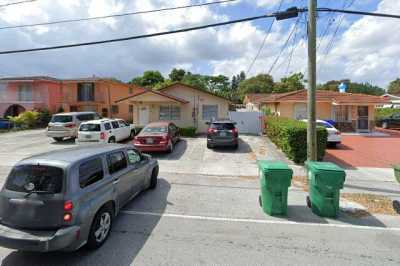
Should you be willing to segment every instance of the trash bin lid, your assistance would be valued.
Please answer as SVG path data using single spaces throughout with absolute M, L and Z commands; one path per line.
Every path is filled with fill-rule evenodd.
M 400 171 L 400 164 L 396 165 L 394 165 L 393 168 L 398 171 Z
M 281 170 L 292 171 L 292 169 L 285 163 L 281 161 L 260 160 L 259 160 L 257 162 L 260 169 L 264 171 L 273 170 Z
M 305 164 L 308 170 L 314 169 L 312 170 L 317 171 L 331 171 L 340 172 L 344 172 L 344 169 L 343 169 L 335 164 L 330 162 L 321 162 L 311 161 L 307 161 Z

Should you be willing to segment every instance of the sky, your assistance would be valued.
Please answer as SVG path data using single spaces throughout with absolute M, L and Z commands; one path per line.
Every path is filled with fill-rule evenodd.
M 273 20 L 266 19 L 184 33 L 123 42 L 58 50 L 33 52 L 20 54 L 0 55 L 0 77 L 14 76 L 46 75 L 60 78 L 97 77 L 114 77 L 126 82 L 148 70 L 158 70 L 166 77 L 172 68 L 182 68 L 190 72 L 211 75 L 223 74 L 230 77 L 243 70 L 250 76 L 270 72 L 276 81 L 285 76 L 298 72 L 307 73 L 307 61 L 306 13 L 296 18 L 274 22 L 265 44 L 253 66 L 249 68 L 259 49 Z M 238 0 L 229 3 L 170 11 L 90 21 L 13 29 L 0 29 L 0 51 L 93 41 L 137 35 L 201 25 L 263 14 L 276 11 L 282 1 L 281 10 L 294 6 L 303 7 L 307 6 L 307 0 Z M 386 88 L 389 82 L 400 76 L 400 33 L 400 21 L 395 19 L 325 13 L 319 13 L 317 23 L 317 79 L 319 83 L 330 80 L 350 79 L 357 82 L 368 82 Z M 121 0 L 38 0 L 34 2 L 0 8 L 0 27 L 52 21 L 57 20 L 89 17 L 209 2 L 214 0 L 140 0 L 135 1 Z M 320 0 L 317 7 L 333 7 L 396 14 L 400 14 L 400 0 Z M 0 0 L 0 5 L 16 1 L 12 0 Z M 285 41 L 287 46 L 283 49 Z

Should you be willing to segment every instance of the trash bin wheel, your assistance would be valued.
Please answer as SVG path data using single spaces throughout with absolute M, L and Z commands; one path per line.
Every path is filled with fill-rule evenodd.
M 260 207 L 262 207 L 262 203 L 261 196 L 260 194 L 258 199 Z
M 395 211 L 399 214 L 400 214 L 400 201 L 396 200 L 394 200 L 392 204 L 393 204 L 393 207 Z
M 310 208 L 312 207 L 311 201 L 309 196 L 307 196 L 306 199 L 307 207 Z

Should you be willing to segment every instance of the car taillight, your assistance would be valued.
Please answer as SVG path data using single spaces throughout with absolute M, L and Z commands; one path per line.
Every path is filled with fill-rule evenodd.
M 76 127 L 76 124 L 69 124 L 64 127 L 68 128 L 72 128 Z
M 64 203 L 64 211 L 71 211 L 73 209 L 73 205 L 72 201 L 67 201 L 65 202 Z
M 63 219 L 65 222 L 70 222 L 72 219 L 72 214 L 68 213 L 65 213 Z
M 216 130 L 213 128 L 209 128 L 208 131 L 208 133 L 214 133 Z
M 101 132 L 100 135 L 100 139 L 105 140 L 107 135 L 106 134 L 105 132 Z
M 238 129 L 237 128 L 234 128 L 230 131 L 235 135 L 233 136 L 238 136 Z
M 340 131 L 336 131 L 335 133 L 336 135 L 340 135 L 342 133 Z

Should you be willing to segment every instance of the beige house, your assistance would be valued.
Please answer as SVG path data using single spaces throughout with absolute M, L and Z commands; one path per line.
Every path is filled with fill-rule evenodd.
M 387 100 L 381 97 L 363 94 L 343 93 L 333 91 L 317 90 L 316 95 L 317 106 L 316 104 L 317 119 L 328 120 L 332 120 L 336 122 L 338 128 L 343 131 L 369 131 L 373 129 L 375 125 L 374 120 L 375 106 L 387 103 Z M 307 118 L 307 90 L 299 90 L 286 93 L 272 94 L 265 97 L 258 98 L 250 104 L 256 111 L 266 107 L 276 115 L 300 120 Z
M 180 83 L 175 83 L 160 90 L 156 90 L 144 89 L 128 97 L 117 100 L 116 103 L 126 104 L 132 106 L 132 119 L 134 123 L 140 126 L 144 126 L 151 122 L 162 121 L 170 121 L 174 123 L 179 127 L 196 127 L 198 133 L 202 133 L 206 132 L 207 128 L 206 122 L 218 118 L 227 118 L 228 114 L 230 101 L 213 93 L 204 91 L 200 89 Z

